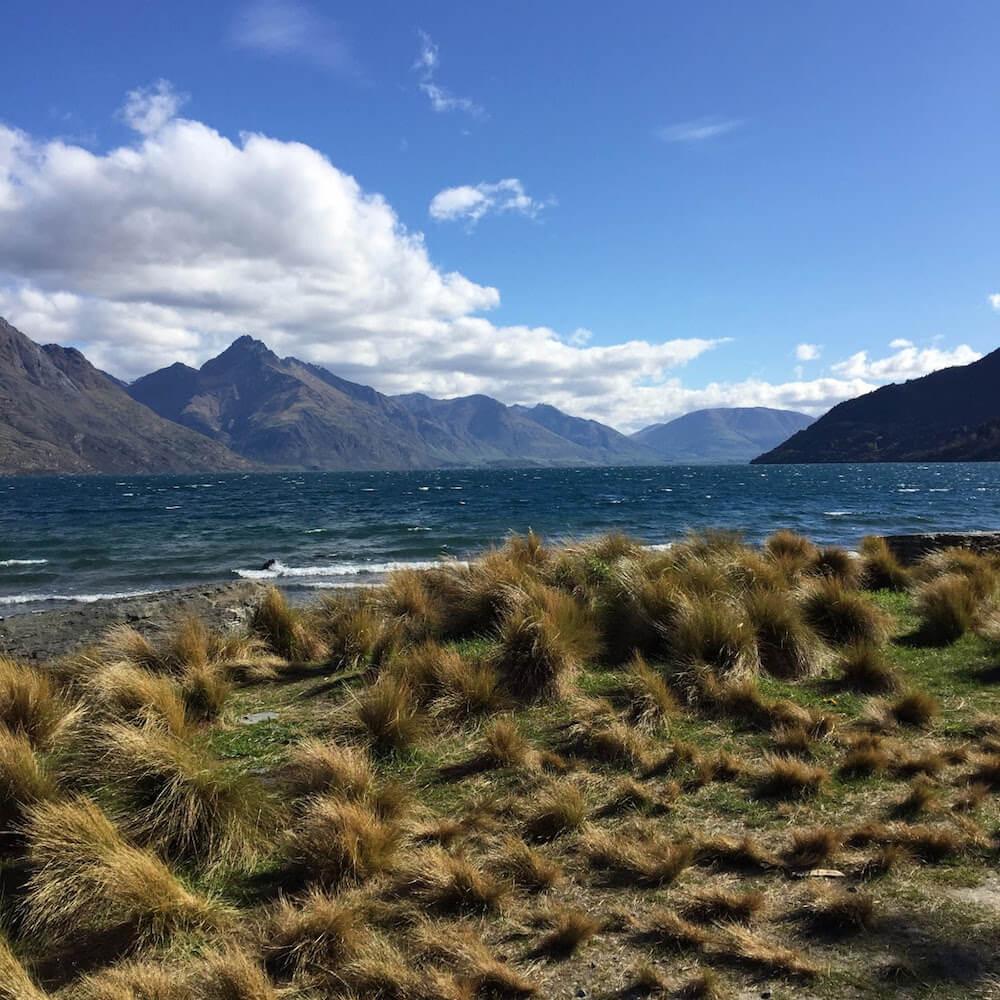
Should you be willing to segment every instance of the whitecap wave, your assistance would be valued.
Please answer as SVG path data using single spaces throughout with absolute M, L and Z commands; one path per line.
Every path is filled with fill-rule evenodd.
M 20 566 L 43 565 L 48 563 L 48 559 L 5 559 L 0 561 L 0 567 L 15 567 Z
M 137 591 L 113 592 L 106 593 L 65 595 L 61 594 L 24 594 L 0 596 L 0 606 L 7 606 L 37 603 L 52 603 L 56 602 L 73 603 L 93 603 L 105 600 L 116 600 L 134 597 L 147 596 L 163 592 L 156 590 L 141 590 Z
M 850 515 L 854 512 L 850 510 L 832 510 L 830 511 L 824 511 L 824 516 L 831 517 L 842 517 Z
M 418 570 L 429 569 L 442 565 L 440 560 L 422 561 L 393 561 L 365 563 L 361 562 L 342 562 L 323 565 L 296 567 L 288 566 L 276 560 L 261 569 L 234 569 L 234 573 L 241 578 L 251 580 L 380 575 L 400 570 L 413 569 Z M 467 564 L 449 560 L 448 565 L 465 565 Z

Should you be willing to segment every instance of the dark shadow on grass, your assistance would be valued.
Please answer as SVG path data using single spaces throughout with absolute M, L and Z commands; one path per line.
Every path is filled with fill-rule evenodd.
M 976 684 L 985 685 L 1000 685 L 1000 661 L 983 666 L 973 667 L 969 666 L 963 667 L 956 672 L 959 676 Z
M 139 939 L 138 927 L 132 923 L 120 925 L 98 932 L 82 932 L 73 935 L 71 940 L 56 941 L 53 948 L 47 949 L 44 960 L 34 965 L 34 972 L 39 985 L 48 990 L 64 987 L 84 974 L 96 971 L 129 956 L 136 951 Z

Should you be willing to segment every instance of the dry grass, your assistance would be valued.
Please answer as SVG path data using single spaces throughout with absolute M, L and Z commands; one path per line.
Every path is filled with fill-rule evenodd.
M 579 722 L 571 725 L 560 745 L 560 749 L 569 756 L 581 758 L 596 763 L 625 768 L 641 768 L 645 766 L 649 752 L 649 744 L 637 730 L 615 718 L 599 718 L 594 721 Z
M 138 841 L 154 846 L 172 858 L 202 863 L 233 862 L 252 866 L 265 838 L 270 806 L 261 784 L 251 776 L 240 773 L 182 739 L 156 726 L 137 727 L 111 723 L 93 732 L 89 755 L 96 761 L 102 780 L 110 782 L 115 790 L 115 815 L 122 828 Z
M 673 654 L 683 662 L 691 664 L 705 664 L 721 675 L 746 675 L 755 673 L 760 663 L 754 628 L 746 612 L 734 602 L 727 601 L 716 594 L 708 597 L 692 597 L 681 604 L 671 634 Z
M 817 795 L 829 779 L 829 773 L 825 768 L 807 763 L 796 758 L 771 754 L 767 754 L 755 787 L 755 794 L 761 798 L 786 799 Z
M 163 725 L 171 732 L 180 736 L 189 730 L 188 708 L 184 693 L 175 679 L 123 660 L 114 662 L 97 670 L 86 680 L 83 690 L 86 700 L 103 715 L 135 725 L 142 725 L 153 722 Z
M 830 861 L 840 848 L 843 837 L 839 831 L 829 827 L 814 827 L 816 828 L 793 830 L 790 844 L 783 854 L 783 859 L 786 865 L 795 869 L 808 869 L 818 867 Z
M 868 536 L 862 540 L 860 545 L 861 561 L 863 570 L 862 581 L 865 587 L 870 590 L 882 590 L 905 591 L 910 584 L 911 574 L 892 553 L 885 539 L 879 536 Z
M 31 931 L 67 942 L 79 941 L 81 933 L 105 931 L 118 927 L 129 927 L 139 936 L 163 939 L 176 928 L 217 926 L 221 911 L 208 900 L 186 889 L 155 855 L 131 846 L 95 804 L 84 799 L 60 803 L 39 803 L 28 811 L 26 831 L 32 873 L 27 886 L 27 925 Z
M 673 910 L 665 907 L 660 907 L 651 911 L 642 922 L 641 927 L 642 938 L 660 947 L 675 950 L 687 950 L 702 951 L 711 939 L 711 935 L 701 926 L 686 919 Z
M 601 930 L 601 922 L 589 914 L 579 910 L 567 907 L 559 907 L 544 913 L 544 922 L 550 929 L 533 951 L 538 955 L 547 955 L 559 958 L 567 958 L 575 953 Z
M 869 643 L 860 643 L 849 647 L 843 651 L 837 662 L 836 667 L 841 683 L 850 690 L 870 694 L 882 694 L 892 692 L 898 689 L 900 685 L 899 677 L 885 654 L 879 647 Z
M 18 959 L 5 935 L 0 930 L 0 1000 L 46 1000 L 45 994 L 35 983 L 22 963 Z
M 730 925 L 720 932 L 720 938 L 713 944 L 713 954 L 733 962 L 766 973 L 810 979 L 819 975 L 819 968 L 800 951 L 768 940 L 742 927 Z
M 803 907 L 799 915 L 813 933 L 823 936 L 841 936 L 871 930 L 875 917 L 875 901 L 868 893 L 838 889 L 828 889 L 815 893 Z
M 266 645 L 272 652 L 292 662 L 319 660 L 327 654 L 327 649 L 318 633 L 298 610 L 290 607 L 281 591 L 274 586 L 267 590 L 253 610 L 250 622 L 251 629 Z
M 801 602 L 804 619 L 823 639 L 832 645 L 843 646 L 865 643 L 881 644 L 886 640 L 890 624 L 886 615 L 862 593 L 846 586 L 837 578 L 823 578 L 809 584 L 803 591 Z
M 721 922 L 749 923 L 758 918 L 765 906 L 765 895 L 757 890 L 743 891 L 720 888 L 708 888 L 691 893 L 681 904 L 680 912 L 685 919 L 703 924 L 713 924 Z
M 384 820 L 365 803 L 347 801 L 332 795 L 322 795 L 309 800 L 298 821 L 288 834 L 284 846 L 284 855 L 290 866 L 308 880 L 329 886 L 337 886 L 343 883 L 360 883 L 392 868 L 402 834 L 395 822 Z
M 427 722 L 407 681 L 391 675 L 384 675 L 357 696 L 342 721 L 342 730 L 365 739 L 374 751 L 381 754 L 397 753 L 411 749 L 426 732 Z
M 358 907 L 319 888 L 313 888 L 300 899 L 281 899 L 262 927 L 260 949 L 267 968 L 288 976 L 295 972 L 306 974 L 311 970 L 339 966 L 358 951 L 369 930 Z
M 192 991 L 199 1000 L 277 1000 L 278 992 L 260 965 L 246 953 L 234 945 L 230 945 L 224 949 L 213 951 L 199 961 L 192 976 Z
M 776 677 L 799 679 L 814 675 L 822 664 L 822 650 L 815 633 L 805 622 L 797 605 L 788 600 L 787 593 L 769 588 L 750 592 L 745 599 L 745 608 L 754 628 L 762 670 Z
M 670 884 L 693 860 L 693 849 L 689 844 L 675 841 L 650 831 L 612 831 L 593 829 L 587 831 L 581 839 L 581 849 L 590 866 L 604 875 L 607 880 L 617 884 L 652 887 Z
M 38 755 L 29 740 L 22 733 L 14 733 L 0 725 L 0 853 L 5 853 L 20 843 L 18 828 L 26 810 L 35 804 L 55 798 L 58 793 L 56 782 L 48 766 Z
M 579 828 L 585 821 L 587 814 L 586 800 L 578 787 L 567 779 L 548 784 L 533 797 L 533 805 L 525 823 L 525 833 L 532 840 L 552 840 L 565 833 Z
M 626 713 L 629 723 L 640 728 L 655 731 L 664 725 L 668 720 L 681 714 L 681 706 L 673 692 L 660 673 L 651 667 L 640 653 L 636 653 L 627 665 L 622 684 L 622 692 L 627 702 Z
M 465 858 L 452 855 L 438 847 L 430 847 L 421 851 L 401 865 L 393 882 L 392 893 L 394 897 L 416 904 L 425 912 L 432 910 L 442 915 L 489 912 L 498 910 L 509 889 L 506 884 L 496 879 Z
M 751 836 L 737 838 L 720 835 L 703 839 L 697 842 L 694 849 L 694 858 L 697 864 L 709 865 L 722 869 L 740 871 L 766 871 L 778 866 L 778 859 Z
M 298 744 L 292 751 L 284 771 L 284 782 L 288 795 L 297 800 L 330 792 L 354 801 L 368 799 L 375 787 L 375 773 L 370 756 L 363 749 L 311 739 Z
M 564 873 L 561 865 L 538 850 L 517 837 L 507 837 L 496 857 L 494 865 L 498 874 L 512 882 L 515 887 L 531 892 L 542 892 L 552 888 L 563 879 Z
M 181 693 L 187 714 L 192 720 L 202 723 L 211 722 L 219 717 L 232 691 L 232 687 L 222 667 L 210 662 L 193 664 L 185 669 L 180 678 Z
M 703 970 L 685 982 L 678 991 L 678 1000 L 722 1000 L 725 996 L 724 989 L 717 976 L 710 970 Z
M 919 633 L 926 642 L 936 644 L 948 644 L 956 641 L 972 628 L 981 598 L 973 578 L 961 573 L 947 573 L 920 585 L 916 597 L 916 605 L 920 620 Z
M 65 701 L 51 678 L 37 670 L 0 655 L 0 722 L 13 732 L 22 734 L 36 746 L 43 748 L 51 747 L 58 737 L 69 728 L 78 716 L 78 712 Z
M 815 546 L 804 536 L 786 529 L 782 529 L 774 533 L 766 539 L 764 546 L 766 553 L 774 559 L 799 562 L 804 565 L 813 559 L 815 554 Z
M 976 765 L 970 776 L 971 781 L 994 791 L 1000 789 L 1000 751 L 983 756 Z
M 97 973 L 84 976 L 74 987 L 71 996 L 73 1000 L 191 1000 L 191 994 L 176 968 L 155 961 L 136 961 L 122 963 Z
M 934 697 L 922 691 L 913 691 L 900 697 L 889 706 L 889 713 L 893 720 L 902 725 L 920 728 L 928 728 L 940 711 L 940 705 Z

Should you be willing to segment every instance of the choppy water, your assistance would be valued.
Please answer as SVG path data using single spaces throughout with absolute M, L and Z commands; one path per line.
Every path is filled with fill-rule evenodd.
M 791 527 L 823 542 L 853 543 L 866 533 L 1000 529 L 1000 463 L 982 464 L 668 467 L 612 469 L 265 474 L 243 475 L 0 478 L 0 615 L 73 601 L 244 577 L 274 579 L 285 587 L 320 588 L 375 580 L 397 565 L 428 563 L 445 556 L 462 558 L 529 526 L 549 537 L 578 537 L 615 529 L 661 544 L 699 527 L 735 528 L 754 541 L 780 527 Z

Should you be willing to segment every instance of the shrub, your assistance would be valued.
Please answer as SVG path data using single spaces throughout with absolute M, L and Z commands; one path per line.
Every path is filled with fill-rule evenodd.
M 310 880 L 331 886 L 347 882 L 361 882 L 392 868 L 402 833 L 393 822 L 383 820 L 364 803 L 349 802 L 331 795 L 324 795 L 309 800 L 297 824 L 287 836 L 284 851 L 287 861 Z
M 534 806 L 525 824 L 528 836 L 537 840 L 550 840 L 570 830 L 580 828 L 586 817 L 586 805 L 583 795 L 575 785 L 568 781 L 560 781 L 551 784 L 539 792 L 534 798 Z
M 672 645 L 677 657 L 689 664 L 705 664 L 721 674 L 752 674 L 758 669 L 759 661 L 754 630 L 745 613 L 737 606 L 716 596 L 689 599 L 681 606 L 672 633 Z
M 802 610 L 806 622 L 828 643 L 840 646 L 861 643 L 879 644 L 885 641 L 888 633 L 888 619 L 864 594 L 847 587 L 836 578 L 824 578 L 811 583 L 805 588 L 802 598 Z
M 37 803 L 55 798 L 57 793 L 56 783 L 45 765 L 38 757 L 28 739 L 22 733 L 14 733 L 0 725 L 0 851 L 7 851 L 19 838 L 16 832 L 26 810 Z
M 254 608 L 250 620 L 251 630 L 264 641 L 272 652 L 289 661 L 312 661 L 324 657 L 326 650 L 317 632 L 310 628 L 301 612 L 290 607 L 282 592 L 275 587 L 270 586 Z
M 249 865 L 262 845 L 262 830 L 270 809 L 261 785 L 256 779 L 226 766 L 210 754 L 157 727 L 136 728 L 113 723 L 99 730 L 92 739 L 103 777 L 111 784 L 117 803 L 116 814 L 124 830 L 143 843 L 154 845 L 171 857 L 195 861 L 240 861 Z
M 79 940 L 80 933 L 101 931 L 130 926 L 139 937 L 163 939 L 175 929 L 218 926 L 221 913 L 212 903 L 185 888 L 155 855 L 129 845 L 96 804 L 80 798 L 74 801 L 38 803 L 27 812 L 26 831 L 32 872 L 26 888 L 27 926 L 30 930 L 63 940 Z
M 897 674 L 886 656 L 879 647 L 870 643 L 863 642 L 848 647 L 844 650 L 837 663 L 837 667 L 842 684 L 850 690 L 866 693 L 886 693 L 898 689 L 900 681 Z
M 761 666 L 767 673 L 780 678 L 803 678 L 813 675 L 821 664 L 820 649 L 814 632 L 804 622 L 801 611 L 787 593 L 768 589 L 751 591 L 745 598 L 746 611 L 753 626 Z
M 13 732 L 21 733 L 37 747 L 50 747 L 57 738 L 78 717 L 78 712 L 67 704 L 57 691 L 52 680 L 39 670 L 22 665 L 0 654 L 0 722 Z
M 357 907 L 319 888 L 313 888 L 299 900 L 282 899 L 267 919 L 262 934 L 261 949 L 267 967 L 284 974 L 308 971 L 317 967 L 338 968 L 351 956 L 356 954 L 369 931 Z
M 883 590 L 904 591 L 908 588 L 911 577 L 910 572 L 900 564 L 882 536 L 868 536 L 863 538 L 860 545 L 863 585 L 870 590 Z
M 962 637 L 973 626 L 980 599 L 971 578 L 959 573 L 947 573 L 921 585 L 916 596 L 916 606 L 920 619 L 919 633 L 926 642 L 943 645 L 951 643 Z
M 598 634 L 586 611 L 569 595 L 545 586 L 534 586 L 512 594 L 510 608 L 499 626 L 495 664 L 507 689 L 515 696 L 529 698 L 559 697 L 567 692 L 568 685 L 583 664 L 598 654 Z

